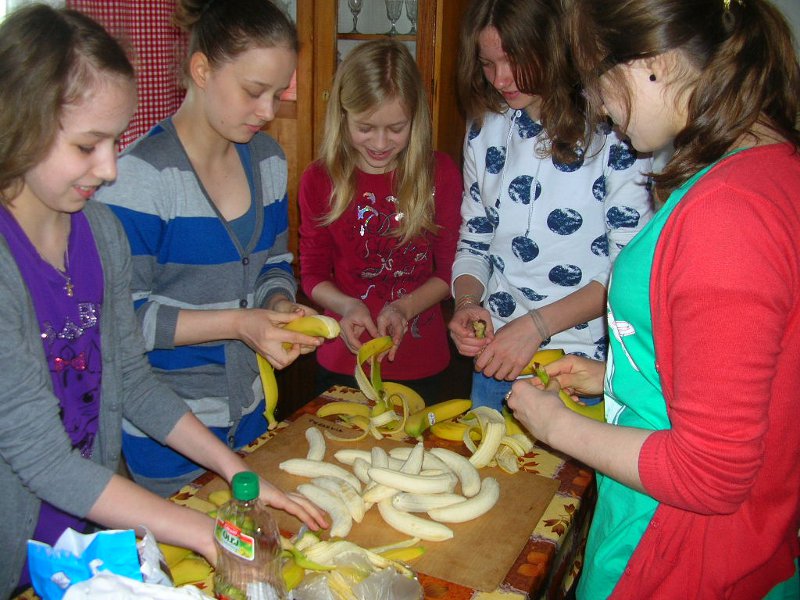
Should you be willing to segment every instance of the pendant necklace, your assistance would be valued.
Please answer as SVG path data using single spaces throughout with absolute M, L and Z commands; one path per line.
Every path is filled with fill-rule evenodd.
M 68 297 L 72 298 L 74 293 L 74 285 L 71 279 L 70 271 L 69 254 L 69 249 L 68 247 L 64 254 L 64 260 L 65 268 L 63 271 L 54 266 L 56 271 L 65 281 L 63 288 L 66 293 Z

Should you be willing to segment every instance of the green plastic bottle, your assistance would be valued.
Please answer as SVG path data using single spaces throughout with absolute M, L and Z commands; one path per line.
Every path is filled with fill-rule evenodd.
M 246 471 L 235 474 L 232 481 L 232 499 L 218 510 L 215 528 L 215 541 L 218 551 L 218 559 L 214 577 L 215 597 L 221 600 L 286 600 L 287 594 L 281 573 L 281 552 L 280 535 L 275 521 L 259 499 L 259 479 L 256 473 Z

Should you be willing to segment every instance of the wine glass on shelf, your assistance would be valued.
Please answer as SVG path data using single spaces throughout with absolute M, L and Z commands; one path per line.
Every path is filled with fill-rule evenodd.
M 358 33 L 357 27 L 357 23 L 358 17 L 362 9 L 363 5 L 363 0 L 347 0 L 348 6 L 351 13 L 353 17 L 353 30 L 349 33 Z
M 403 0 L 385 0 L 385 3 L 387 12 L 387 16 L 391 24 L 391 28 L 387 35 L 393 36 L 399 33 L 395 26 L 400 17 L 403 5 Z
M 416 34 L 417 10 L 418 0 L 405 0 L 406 13 L 408 18 L 411 23 L 411 29 L 409 32 L 410 35 Z

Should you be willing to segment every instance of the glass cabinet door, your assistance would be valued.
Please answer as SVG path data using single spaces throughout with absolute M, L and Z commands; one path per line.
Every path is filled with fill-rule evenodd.
M 412 55 L 416 57 L 417 9 L 418 0 L 335 0 L 337 4 L 337 62 L 341 60 L 354 46 L 363 41 L 385 36 L 391 36 L 407 44 Z

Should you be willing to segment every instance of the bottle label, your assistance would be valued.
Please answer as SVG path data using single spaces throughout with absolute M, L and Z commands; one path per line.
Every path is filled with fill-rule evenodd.
M 215 527 L 215 537 L 218 543 L 227 551 L 248 561 L 253 561 L 255 557 L 255 541 L 253 537 L 245 533 L 238 527 L 229 521 L 217 519 Z

